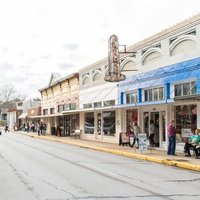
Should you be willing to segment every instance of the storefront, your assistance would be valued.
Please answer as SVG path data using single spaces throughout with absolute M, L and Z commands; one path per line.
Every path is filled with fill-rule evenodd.
M 199 127 L 198 125 L 197 127 L 197 105 L 198 104 L 189 102 L 189 103 L 185 104 L 187 103 L 182 104 L 178 104 L 174 106 L 175 114 L 176 127 L 177 133 L 181 134 L 183 138 L 184 137 L 188 137 L 187 133 L 190 134 L 191 134 L 192 131 Z
M 80 115 L 80 129 L 82 130 L 82 134 L 81 135 L 83 139 L 96 140 L 104 142 L 109 142 L 114 143 L 118 142 L 118 135 L 121 130 L 121 115 L 119 109 L 115 109 L 114 106 L 109 106 L 111 107 L 103 108 L 94 108 L 82 109 L 79 111 Z
M 63 115 L 58 117 L 57 120 L 57 124 L 56 131 L 57 131 L 56 135 L 63 136 L 71 136 L 69 135 L 77 129 L 79 129 L 79 114 L 73 113 L 75 114 Z

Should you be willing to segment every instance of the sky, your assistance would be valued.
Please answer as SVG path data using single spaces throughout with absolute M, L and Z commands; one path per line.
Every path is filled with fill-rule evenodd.
M 16 91 L 15 95 L 30 98 L 40 97 L 38 90 L 48 85 L 52 73 L 60 73 L 63 78 L 97 61 L 107 57 L 108 47 L 108 38 L 113 34 L 117 35 L 121 44 L 129 46 L 153 35 L 197 14 L 200 13 L 200 0 L 102 0 L 0 0 L 0 87 L 12 86 Z

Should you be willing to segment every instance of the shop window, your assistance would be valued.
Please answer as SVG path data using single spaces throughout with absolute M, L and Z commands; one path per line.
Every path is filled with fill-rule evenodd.
M 84 128 L 85 134 L 94 134 L 94 113 L 85 113 L 84 118 Z
M 175 106 L 175 110 L 176 126 L 177 132 L 180 133 L 182 129 L 189 129 L 193 130 L 197 128 L 197 108 L 196 104 L 191 104 L 189 105 L 181 105 Z
M 116 120 L 115 117 L 116 119 L 115 115 L 115 111 L 106 111 L 104 112 L 103 113 L 103 133 L 104 135 L 113 136 L 115 135 Z
M 130 109 L 126 110 L 126 128 L 128 132 L 128 128 L 134 124 L 134 122 L 137 122 L 138 120 L 138 109 Z
M 189 82 L 178 84 L 177 83 L 174 87 L 175 91 L 175 96 L 184 96 L 189 95 L 196 94 L 196 81 L 191 81 L 193 82 Z
M 132 104 L 137 102 L 137 93 L 135 90 L 134 92 L 128 93 L 126 95 L 126 103 L 128 104 Z

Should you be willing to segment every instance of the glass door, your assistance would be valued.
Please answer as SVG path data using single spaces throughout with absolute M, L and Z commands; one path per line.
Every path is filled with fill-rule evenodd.
M 153 122 L 154 124 L 154 139 L 153 137 L 154 143 L 157 145 L 155 146 L 159 146 L 159 133 L 160 125 L 159 112 L 151 112 L 150 115 L 150 122 Z
M 97 127 L 96 125 L 97 129 L 96 132 L 97 130 L 96 137 L 98 139 L 102 139 L 102 116 L 101 112 L 98 112 L 97 115 Z

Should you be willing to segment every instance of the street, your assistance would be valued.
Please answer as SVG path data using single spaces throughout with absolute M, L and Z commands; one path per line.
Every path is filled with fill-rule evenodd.
M 118 199 L 135 200 L 139 199 L 158 200 L 162 199 L 177 200 L 182 199 L 195 200 L 200 198 L 200 173 L 176 168 L 140 160 L 124 157 L 80 147 L 53 142 L 20 135 L 16 133 L 8 132 L 10 133 L 3 133 L 0 137 L 0 200 L 58 200 L 85 199 L 90 200 L 97 199 L 101 200 L 106 199 L 113 200 Z

